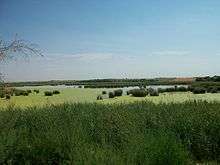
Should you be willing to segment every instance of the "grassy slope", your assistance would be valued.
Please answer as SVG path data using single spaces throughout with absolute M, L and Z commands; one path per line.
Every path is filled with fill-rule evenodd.
M 41 108 L 17 109 L 12 108 L 0 112 L 0 164 L 7 161 L 11 164 L 59 164 L 57 163 L 66 164 L 147 164 L 158 165 L 166 164 L 175 165 L 188 164 L 193 161 L 199 162 L 202 161 L 220 161 L 220 103 L 195 102 L 187 103 L 153 104 L 149 102 L 138 102 L 130 104 L 74 104 L 70 105 L 66 104 L 57 106 L 49 106 Z

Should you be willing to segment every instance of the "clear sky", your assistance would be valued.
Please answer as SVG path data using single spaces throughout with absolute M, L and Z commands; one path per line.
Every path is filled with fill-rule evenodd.
M 28 59 L 19 58 L 15 60 L 0 64 L 1 72 L 5 73 L 5 78 L 10 81 L 37 80 L 66 79 L 118 78 L 148 78 L 152 77 L 189 76 L 196 76 L 220 74 L 220 0 L 106 0 L 0 0 L 0 36 L 6 40 L 10 40 L 17 33 L 23 39 L 38 44 L 43 51 L 45 56 L 44 58 L 35 57 Z

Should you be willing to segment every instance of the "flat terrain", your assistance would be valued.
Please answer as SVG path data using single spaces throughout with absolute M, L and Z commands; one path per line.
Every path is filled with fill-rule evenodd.
M 51 91 L 58 88 L 56 87 L 50 87 L 44 86 L 36 88 L 41 90 L 39 94 L 32 93 L 28 96 L 13 96 L 10 100 L 0 99 L 0 107 L 6 107 L 10 105 L 13 106 L 23 107 L 32 106 L 41 106 L 49 104 L 60 104 L 65 102 L 66 103 L 82 103 L 86 102 L 89 103 L 93 102 L 110 103 L 128 103 L 136 101 L 141 101 L 145 100 L 155 102 L 153 103 L 157 103 L 164 102 L 162 103 L 178 102 L 182 102 L 192 100 L 205 100 L 209 102 L 212 101 L 220 101 L 220 94 L 200 94 L 196 95 L 189 92 L 180 93 L 164 93 L 159 95 L 161 96 L 157 97 L 150 97 L 150 96 L 142 98 L 137 98 L 125 95 L 121 97 L 117 97 L 112 99 L 108 99 L 106 94 L 104 97 L 104 100 L 98 101 L 96 100 L 97 96 L 101 94 L 103 90 L 107 91 L 112 91 L 115 89 L 100 89 L 102 88 L 95 89 L 91 89 L 69 88 L 60 88 L 58 89 L 61 93 L 58 95 L 48 96 L 44 96 L 44 91 Z M 32 87 L 33 88 L 21 88 L 24 89 L 37 89 Z
M 60 92 L 62 92 L 58 95 L 48 96 L 44 96 L 44 91 L 51 91 L 58 88 L 51 88 L 44 87 L 40 88 L 40 93 L 38 94 L 33 93 L 33 92 L 27 96 L 14 96 L 9 100 L 1 99 L 0 102 L 0 106 L 4 106 L 12 105 L 24 107 L 25 106 L 40 106 L 48 104 L 60 104 L 65 102 L 70 103 L 70 102 L 74 103 L 81 102 L 81 103 L 86 102 L 92 102 L 96 101 L 96 98 L 99 93 L 101 93 L 101 89 L 87 89 L 71 88 L 59 89 Z M 29 89 L 31 88 L 26 88 Z

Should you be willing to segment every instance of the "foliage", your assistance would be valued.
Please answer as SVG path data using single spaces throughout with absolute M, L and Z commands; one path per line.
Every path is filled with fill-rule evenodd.
M 53 96 L 53 92 L 49 91 L 45 91 L 44 94 L 46 96 Z
M 97 98 L 97 100 L 103 100 L 103 97 L 100 95 L 98 95 Z
M 153 79 L 103 79 L 83 80 L 77 80 L 79 81 L 73 80 L 57 80 L 45 81 L 41 81 L 35 82 L 37 81 L 29 82 L 15 82 L 9 83 L 10 86 L 14 86 L 18 87 L 25 86 L 38 86 L 53 85 L 51 86 L 62 85 L 71 86 L 75 85 L 81 88 L 84 86 L 84 88 L 116 88 L 131 87 L 135 87 L 142 86 L 140 87 L 151 85 L 190 85 L 194 82 L 182 81 L 172 81 L 176 78 L 157 78 Z
M 156 90 L 152 88 L 149 88 L 148 91 L 151 97 L 152 96 L 159 96 L 159 92 Z
M 0 93 L 0 98 L 4 98 L 5 96 L 5 94 L 4 93 Z
M 23 96 L 28 96 L 29 94 L 26 90 L 24 93 L 23 91 Z
M 123 90 L 121 89 L 116 89 L 118 90 L 114 90 L 114 95 L 117 96 L 122 96 L 123 92 Z
M 196 94 L 202 94 L 206 93 L 206 89 L 201 87 L 197 87 L 193 89 L 193 93 Z
M 17 88 L 14 92 L 15 94 L 15 96 L 20 96 L 25 94 L 23 93 L 27 92 L 24 90 L 18 90 Z
M 147 90 L 143 89 L 133 89 L 129 91 L 128 90 L 127 94 L 130 94 L 135 97 L 146 97 L 148 94 Z
M 159 93 L 170 92 L 185 92 L 190 91 L 191 87 L 190 89 L 190 85 L 189 87 L 179 86 L 181 87 L 174 86 L 176 87 L 164 88 L 166 89 L 159 88 L 158 91 Z
M 193 102 L 162 104 L 157 105 L 150 102 L 138 102 L 130 104 L 116 104 L 112 105 L 98 104 L 64 104 L 57 106 L 48 106 L 40 108 L 16 109 L 10 108 L 0 111 L 0 164 L 7 162 L 11 164 L 51 164 L 160 164 L 195 164 L 198 162 L 204 163 L 210 161 L 216 162 L 220 160 L 220 103 L 215 102 L 211 103 L 197 101 Z
M 28 92 L 29 94 L 33 92 L 31 90 L 27 90 L 27 94 Z
M 7 94 L 6 96 L 5 96 L 8 101 L 11 97 L 11 96 Z
M 109 92 L 109 98 L 114 98 L 115 97 L 114 92 Z
M 37 95 L 40 91 L 38 89 L 34 89 L 34 91 Z
M 220 82 L 220 76 L 216 76 L 210 77 L 211 76 L 207 76 L 205 77 L 198 77 L 197 76 L 196 81 L 201 82 L 211 82 L 209 81 L 214 82 Z
M 54 89 L 53 94 L 57 95 L 55 94 L 60 94 L 60 91 L 56 90 L 55 91 Z

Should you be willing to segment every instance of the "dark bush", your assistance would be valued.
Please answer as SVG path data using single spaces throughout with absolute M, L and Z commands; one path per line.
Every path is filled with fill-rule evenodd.
M 178 86 L 176 84 L 174 87 L 175 90 L 178 90 Z
M 6 97 L 7 101 L 8 100 L 12 97 L 11 96 L 7 94 Z
M 161 93 L 167 92 L 166 91 L 166 89 L 158 88 L 158 92 Z
M 23 94 L 23 96 L 28 96 L 30 94 L 26 91 L 24 91 Z
M 210 93 L 218 93 L 218 89 L 214 87 L 214 89 L 213 87 L 210 91 Z
M 39 92 L 39 90 L 35 89 L 34 91 L 37 95 Z
M 49 91 L 45 91 L 44 94 L 46 96 L 53 96 L 53 92 Z
M 183 86 L 179 87 L 178 88 L 177 86 L 176 91 L 181 92 L 186 92 L 187 90 L 187 88 Z
M 108 93 L 106 91 L 102 91 L 103 96 L 104 95 Z
M 97 100 L 103 100 L 102 96 L 100 95 L 98 95 L 97 98 Z
M 29 94 L 33 92 L 31 90 L 27 90 L 27 94 L 28 92 Z
M 23 95 L 21 91 L 17 90 L 15 92 L 15 96 L 18 96 Z
M 109 98 L 114 98 L 115 96 L 113 92 L 109 92 Z
M 150 96 L 159 96 L 159 94 L 157 90 L 153 90 L 155 91 L 150 92 Z
M 23 95 L 24 96 L 28 96 L 29 94 L 27 91 L 23 90 L 16 89 L 14 92 L 15 96 L 19 96 Z
M 115 96 L 122 96 L 123 90 L 121 89 L 117 89 L 119 90 L 115 90 L 114 93 Z
M 166 88 L 166 92 L 175 92 L 176 91 L 175 88 L 171 87 L 172 88 Z
M 0 98 L 4 98 L 5 96 L 5 94 L 4 93 L 0 93 Z
M 206 93 L 206 89 L 202 87 L 196 87 L 193 89 L 193 93 L 196 94 L 205 94 Z
M 157 90 L 152 88 L 150 88 L 149 87 L 148 92 L 150 95 L 151 96 L 159 96 L 159 94 Z
M 127 93 L 125 94 L 130 95 L 131 94 L 130 91 L 131 90 L 125 92 Z
M 56 90 L 55 91 L 54 89 L 53 94 L 60 94 L 60 91 Z
M 148 93 L 145 89 L 133 89 L 129 91 L 128 92 L 128 93 L 135 97 L 145 97 L 149 94 Z
M 189 85 L 187 90 L 191 92 L 193 92 L 194 88 L 195 87 L 190 86 Z
M 20 96 L 22 94 L 20 92 L 16 91 L 15 92 L 15 96 Z

